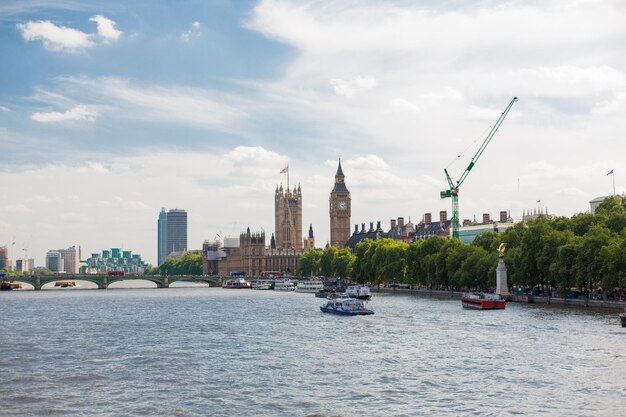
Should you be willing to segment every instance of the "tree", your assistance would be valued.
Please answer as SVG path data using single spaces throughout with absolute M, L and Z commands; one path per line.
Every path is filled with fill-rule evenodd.
M 334 275 L 342 279 L 346 278 L 350 275 L 351 271 L 352 264 L 355 258 L 349 249 L 345 248 L 339 250 L 336 255 L 332 261 L 332 268 Z
M 337 256 L 338 250 L 336 247 L 330 246 L 325 248 L 322 255 L 320 262 L 320 267 L 323 275 L 329 277 L 334 275 L 333 266 L 334 258 Z
M 320 272 L 321 266 L 322 252 L 318 250 L 313 249 L 306 252 L 301 255 L 299 262 L 299 274 L 303 276 L 311 276 L 316 275 Z

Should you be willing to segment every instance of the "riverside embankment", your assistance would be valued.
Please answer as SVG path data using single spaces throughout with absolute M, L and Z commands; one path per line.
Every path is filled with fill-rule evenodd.
M 623 312 L 626 307 L 626 302 L 609 300 L 593 300 L 585 298 L 562 298 L 543 296 L 521 295 L 511 295 L 508 301 L 525 304 L 536 304 L 555 305 L 576 308 L 598 308 L 618 311 Z M 397 288 L 382 288 L 372 287 L 371 292 L 388 293 L 408 294 L 423 297 L 427 297 L 439 299 L 460 299 L 464 291 L 452 291 L 432 290 L 420 288 L 419 289 Z

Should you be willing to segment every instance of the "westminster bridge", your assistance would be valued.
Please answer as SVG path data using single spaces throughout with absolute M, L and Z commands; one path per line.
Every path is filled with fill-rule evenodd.
M 16 276 L 10 277 L 11 282 L 29 284 L 33 286 L 35 290 L 41 290 L 43 286 L 49 283 L 61 281 L 84 281 L 91 282 L 97 285 L 99 289 L 106 289 L 111 284 L 122 281 L 130 281 L 134 280 L 149 281 L 155 283 L 158 288 L 166 288 L 175 282 L 181 281 L 199 283 L 205 283 L 211 286 L 220 286 L 223 280 L 231 277 L 186 275 L 173 275 L 169 276 L 147 275 L 115 275 L 93 274 L 64 274 L 62 275 L 44 275 Z

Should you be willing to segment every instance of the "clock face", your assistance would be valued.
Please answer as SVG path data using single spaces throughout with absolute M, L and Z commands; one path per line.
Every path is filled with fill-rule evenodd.
M 338 208 L 342 211 L 347 209 L 347 202 L 343 201 L 339 201 L 338 204 Z

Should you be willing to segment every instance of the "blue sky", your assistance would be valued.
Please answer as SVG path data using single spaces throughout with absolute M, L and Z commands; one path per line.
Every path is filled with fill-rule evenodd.
M 459 176 L 491 125 L 514 95 L 520 99 L 462 188 L 460 206 L 462 219 L 507 209 L 518 220 L 524 209 L 541 207 L 561 216 L 588 210 L 591 198 L 612 193 L 612 178 L 605 175 L 613 168 L 618 193 L 623 192 L 626 112 L 625 4 L 616 0 L 518 2 L 470 1 L 224 1 L 146 2 L 49 0 L 0 3 L 0 245 L 13 245 L 14 260 L 26 250 L 41 265 L 46 250 L 80 244 L 84 254 L 119 245 L 153 262 L 156 256 L 156 220 L 161 207 L 186 209 L 189 213 L 189 247 L 198 249 L 204 239 L 236 234 L 248 227 L 273 232 L 273 190 L 286 177 L 278 172 L 289 163 L 292 182 L 301 184 L 304 195 L 304 228 L 312 222 L 319 247 L 324 245 L 329 236 L 328 199 L 339 154 L 353 201 L 352 224 L 402 217 L 418 222 L 426 212 L 450 211 L 450 201 L 438 199 L 445 185 L 444 168 Z

